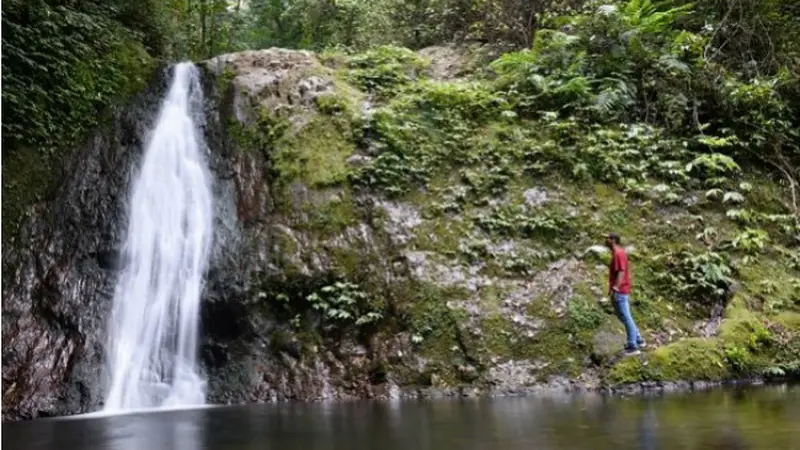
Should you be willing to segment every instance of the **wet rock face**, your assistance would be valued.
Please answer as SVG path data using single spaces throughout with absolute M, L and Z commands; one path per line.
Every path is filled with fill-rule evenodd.
M 114 114 L 108 126 L 100 130 L 70 156 L 57 197 L 32 208 L 17 237 L 3 248 L 3 420 L 12 420 L 90 412 L 101 408 L 105 386 L 104 359 L 108 319 L 112 306 L 117 273 L 125 264 L 123 244 L 127 221 L 126 209 L 131 182 L 143 154 L 146 139 L 167 87 L 169 72 L 165 68 L 152 86 Z M 242 233 L 242 224 L 267 213 L 267 191 L 253 162 L 245 156 L 232 157 L 225 142 L 214 97 L 206 103 L 206 122 L 202 125 L 210 151 L 208 163 L 214 176 L 215 236 L 208 279 L 207 296 L 209 303 L 221 297 L 235 304 L 250 281 L 248 267 L 261 267 L 267 259 L 262 242 Z M 234 319 L 219 321 L 221 328 L 230 327 L 238 331 L 238 320 L 248 315 L 240 310 Z M 211 92 L 215 80 L 205 77 L 205 88 Z
M 102 374 L 106 319 L 112 304 L 116 271 L 124 262 L 121 246 L 124 237 L 125 207 L 132 170 L 140 156 L 144 138 L 165 86 L 162 79 L 127 107 L 117 112 L 108 128 L 99 131 L 82 147 L 75 151 L 64 170 L 65 176 L 57 196 L 48 202 L 35 205 L 16 237 L 3 250 L 3 284 L 2 327 L 3 419 L 29 418 L 90 411 L 98 407 L 102 394 Z

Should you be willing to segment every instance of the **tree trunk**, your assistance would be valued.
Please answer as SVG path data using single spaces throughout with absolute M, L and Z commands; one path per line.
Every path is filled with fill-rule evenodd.
M 200 23 L 201 27 L 200 46 L 200 50 L 202 53 L 205 49 L 206 37 L 206 32 L 207 0 L 200 0 Z M 202 55 L 204 57 L 208 55 Z
M 484 15 L 484 34 L 483 39 L 488 42 L 491 38 L 492 32 L 491 15 L 493 4 L 492 0 L 486 0 L 485 4 Z
M 537 13 L 540 5 L 538 4 L 537 0 L 530 0 L 530 9 L 528 15 L 526 26 L 526 48 L 532 48 L 533 44 L 534 44 L 536 31 L 538 27 Z

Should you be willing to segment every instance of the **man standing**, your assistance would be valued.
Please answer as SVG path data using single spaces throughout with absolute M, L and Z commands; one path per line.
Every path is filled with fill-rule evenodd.
M 621 244 L 621 238 L 615 233 L 609 233 L 606 237 L 606 244 L 611 252 L 611 258 L 609 270 L 609 294 L 611 298 L 617 315 L 624 325 L 626 330 L 627 338 L 625 353 L 631 355 L 638 354 L 640 349 L 646 345 L 640 334 L 630 311 L 629 301 L 631 289 L 631 278 L 627 255 Z

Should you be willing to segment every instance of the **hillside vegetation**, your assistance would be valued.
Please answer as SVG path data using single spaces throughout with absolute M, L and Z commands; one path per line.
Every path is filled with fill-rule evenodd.
M 286 283 L 272 278 L 260 294 L 308 342 L 333 342 L 348 334 L 368 341 L 371 336 L 403 331 L 431 365 L 423 384 L 454 386 L 492 379 L 494 372 L 514 366 L 544 382 L 554 375 L 587 380 L 594 376 L 611 385 L 648 381 L 707 380 L 796 376 L 800 367 L 800 263 L 796 184 L 797 136 L 795 54 L 774 53 L 769 61 L 717 60 L 726 28 L 702 23 L 696 7 L 636 1 L 589 5 L 565 15 L 546 17 L 531 49 L 494 54 L 491 45 L 432 48 L 419 53 L 389 45 L 362 52 L 323 51 L 316 75 L 332 77 L 336 90 L 315 98 L 316 114 L 299 128 L 291 110 L 264 108 L 253 126 L 235 134 L 241 148 L 262 152 L 270 162 L 269 178 L 276 198 L 291 198 L 298 182 L 332 200 L 317 201 L 290 226 L 302 228 L 320 242 L 365 222 L 380 229 L 403 228 L 410 233 L 400 245 L 399 255 L 375 255 L 353 248 L 333 256 L 333 271 L 324 277 Z M 634 259 L 633 312 L 647 340 L 659 347 L 643 356 L 619 361 L 613 356 L 622 344 L 621 328 L 604 298 L 607 255 L 599 245 L 608 230 L 620 232 Z M 386 281 L 385 269 L 369 266 L 370 258 L 405 258 L 425 282 L 406 284 Z M 363 199 L 377 197 L 389 202 L 388 212 L 376 217 Z M 289 238 L 279 249 L 290 256 L 302 253 Z M 297 205 L 290 202 L 283 212 L 289 216 Z

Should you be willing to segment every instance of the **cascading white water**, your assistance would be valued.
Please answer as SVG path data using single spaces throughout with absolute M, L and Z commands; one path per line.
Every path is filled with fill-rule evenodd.
M 110 384 L 105 401 L 104 412 L 119 412 L 127 410 L 200 405 L 205 404 L 205 383 L 197 363 L 200 295 L 212 239 L 212 204 L 211 179 L 204 156 L 205 145 L 198 123 L 202 113 L 202 91 L 197 67 L 190 63 L 180 63 L 174 67 L 173 78 L 150 136 L 141 167 L 133 183 L 129 207 L 129 221 L 124 249 L 126 264 L 117 282 L 110 326 L 107 356 Z

